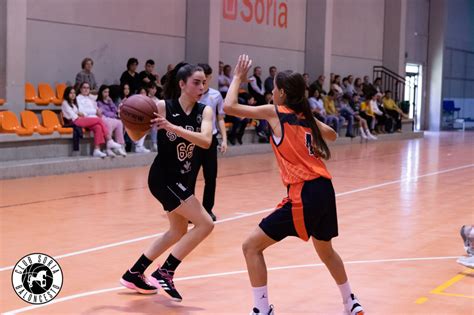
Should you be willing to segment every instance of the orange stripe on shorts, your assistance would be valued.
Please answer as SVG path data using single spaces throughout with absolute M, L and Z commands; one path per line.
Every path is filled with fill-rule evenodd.
M 292 212 L 293 222 L 297 233 L 299 237 L 305 241 L 309 241 L 309 237 L 305 225 L 303 206 L 301 195 L 303 186 L 305 182 L 290 185 L 289 196 L 291 200 L 292 206 Z

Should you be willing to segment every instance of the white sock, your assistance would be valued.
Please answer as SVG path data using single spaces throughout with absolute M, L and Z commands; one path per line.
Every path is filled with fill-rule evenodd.
M 344 304 L 347 301 L 351 294 L 352 293 L 350 285 L 348 281 L 347 280 L 344 284 L 340 285 L 338 285 Z
M 270 309 L 269 305 L 268 298 L 267 286 L 264 286 L 260 287 L 254 287 L 252 288 L 254 300 L 254 306 L 258 309 L 261 314 L 267 314 Z

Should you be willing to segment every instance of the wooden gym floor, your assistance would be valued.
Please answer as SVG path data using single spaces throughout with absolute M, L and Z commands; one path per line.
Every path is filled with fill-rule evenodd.
M 171 302 L 165 295 L 143 296 L 123 288 L 118 283 L 120 276 L 139 256 L 156 235 L 167 230 L 167 220 L 160 205 L 149 192 L 146 183 L 148 168 L 121 169 L 56 176 L 0 181 L 0 312 L 39 314 L 247 314 L 252 308 L 252 298 L 241 248 L 242 241 L 285 195 L 273 154 L 220 158 L 215 212 L 219 219 L 213 232 L 180 266 L 176 275 L 176 285 L 185 299 L 180 303 Z M 337 146 L 332 148 L 333 158 L 327 165 L 333 176 L 337 196 L 340 236 L 333 241 L 335 247 L 344 260 L 353 290 L 358 295 L 368 314 L 474 314 L 474 272 L 456 263 L 457 257 L 464 254 L 459 229 L 464 224 L 474 224 L 474 133 L 427 133 L 423 139 Z M 337 287 L 310 244 L 294 238 L 285 240 L 265 252 L 269 273 L 269 296 L 277 314 L 342 314 L 342 305 Z M 11 283 L 12 267 L 23 255 L 40 252 L 56 257 L 63 270 L 64 284 L 60 293 L 52 303 L 33 307 L 19 299 L 14 292 Z M 197 184 L 198 197 L 201 196 L 203 181 Z M 150 269 L 163 262 L 164 254 Z

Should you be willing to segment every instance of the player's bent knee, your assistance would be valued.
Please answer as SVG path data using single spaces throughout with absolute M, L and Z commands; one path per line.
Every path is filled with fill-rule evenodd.
M 251 238 L 246 239 L 242 245 L 242 249 L 244 256 L 246 256 L 253 253 L 257 253 L 258 251 L 258 250 Z

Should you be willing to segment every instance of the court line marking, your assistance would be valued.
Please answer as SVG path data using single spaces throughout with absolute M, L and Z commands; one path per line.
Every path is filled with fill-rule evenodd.
M 121 290 L 125 290 L 126 288 L 122 286 L 90 291 L 89 291 L 68 296 L 52 300 L 51 302 L 45 304 L 33 305 L 5 312 L 4 315 L 12 315 L 59 303 L 94 295 Z M 383 259 L 369 260 L 345 261 L 344 265 L 359 264 L 381 263 L 394 262 L 411 262 L 416 261 L 439 260 L 447 260 L 460 258 L 457 256 L 446 256 L 442 257 L 430 257 L 408 258 Z M 178 278 L 174 279 L 175 282 L 180 281 L 194 280 L 199 279 L 210 278 L 240 274 L 246 274 L 248 270 L 239 270 L 233 271 L 226 272 L 205 274 Z M 291 269 L 308 268 L 326 266 L 322 263 L 317 263 L 315 264 L 289 265 L 288 266 L 272 267 L 268 268 L 268 271 L 275 271 Z
M 415 302 L 417 304 L 421 304 L 425 303 L 428 299 L 427 297 L 422 297 L 418 298 Z
M 458 282 L 464 278 L 468 275 L 474 272 L 474 270 L 470 269 L 468 269 L 448 280 L 431 291 L 430 292 L 430 293 L 440 295 L 450 296 L 461 297 L 467 298 L 474 299 L 474 296 L 472 296 L 461 294 L 452 293 L 444 292 L 446 289 Z
M 427 174 L 404 178 L 370 186 L 336 194 L 336 197 L 339 197 L 351 194 L 378 188 L 398 183 L 406 182 L 426 177 L 469 168 L 474 166 L 474 164 L 468 164 L 462 166 L 434 172 L 427 173 Z M 141 237 L 113 243 L 73 252 L 56 256 L 52 258 L 59 259 L 74 256 L 110 248 L 132 243 L 156 237 L 162 235 L 164 232 Z M 274 210 L 274 207 L 265 209 L 236 216 L 216 221 L 215 224 L 218 224 L 260 214 Z M 11 266 L 1 267 L 0 272 L 14 269 L 12 264 Z

